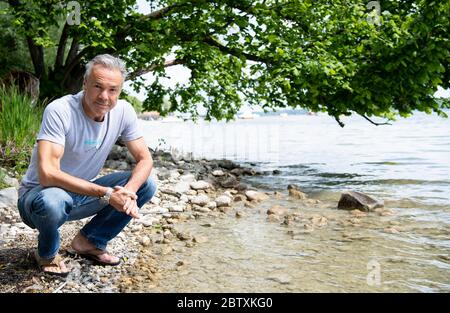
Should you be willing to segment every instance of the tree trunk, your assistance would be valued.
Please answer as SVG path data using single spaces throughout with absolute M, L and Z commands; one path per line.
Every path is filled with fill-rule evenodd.
M 45 76 L 45 71 L 44 54 L 43 47 L 41 46 L 37 46 L 31 37 L 27 37 L 27 41 L 30 54 L 33 64 L 35 72 L 35 76 L 40 79 L 41 78 Z
M 46 79 L 41 80 L 41 99 L 45 99 L 49 102 L 64 95 L 69 94 L 73 94 L 77 93 L 82 89 L 82 85 L 84 72 L 84 67 L 80 64 L 78 64 L 73 67 L 71 71 L 67 73 L 66 72 L 64 67 L 51 71 Z

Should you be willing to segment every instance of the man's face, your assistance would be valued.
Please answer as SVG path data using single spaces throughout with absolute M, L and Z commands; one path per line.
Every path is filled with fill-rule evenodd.
M 102 121 L 104 117 L 116 104 L 121 91 L 123 81 L 121 73 L 119 70 L 112 70 L 102 66 L 103 65 L 94 65 L 90 75 L 83 83 L 84 91 L 83 107 L 87 115 L 91 118 L 97 121 Z

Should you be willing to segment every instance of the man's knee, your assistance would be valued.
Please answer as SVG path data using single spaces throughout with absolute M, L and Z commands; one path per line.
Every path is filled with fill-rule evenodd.
M 73 200 L 71 196 L 65 191 L 59 188 L 52 187 L 41 190 L 33 201 L 32 206 L 32 213 L 36 215 L 46 219 L 50 223 L 58 223 L 62 220 L 65 220 L 69 214 L 72 208 L 73 204 Z

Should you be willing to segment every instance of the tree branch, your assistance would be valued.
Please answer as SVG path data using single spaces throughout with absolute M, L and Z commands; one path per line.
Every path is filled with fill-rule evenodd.
M 60 68 L 63 66 L 64 57 L 66 45 L 68 37 L 68 30 L 69 26 L 66 22 L 62 31 L 62 32 L 58 46 L 57 54 L 55 62 L 55 69 Z
M 271 62 L 267 59 L 265 59 L 256 55 L 251 54 L 243 52 L 243 51 L 236 48 L 230 48 L 223 45 L 219 42 L 211 37 L 207 37 L 202 41 L 204 42 L 219 49 L 221 51 L 225 53 L 233 55 L 238 57 L 243 56 L 250 60 L 257 62 L 265 63 L 267 64 Z
M 71 63 L 76 59 L 79 48 L 79 38 L 78 36 L 74 36 L 73 38 L 69 52 L 65 62 L 65 66 L 66 66 Z
M 71 72 L 74 67 L 78 64 L 79 64 L 83 56 L 87 54 L 89 50 L 90 47 L 86 47 L 86 48 L 82 50 L 79 54 L 74 57 L 69 64 L 67 62 L 69 61 L 69 57 L 67 58 L 65 66 L 64 75 L 63 79 L 61 83 L 63 85 L 67 79 Z M 75 37 L 74 40 L 75 42 Z
M 339 116 L 334 116 L 335 119 L 339 125 L 339 126 L 343 128 L 345 125 L 339 118 Z
M 44 51 L 42 46 L 37 46 L 34 41 L 30 36 L 26 37 L 29 50 L 34 68 L 35 72 L 35 76 L 38 78 L 45 76 L 44 54 Z
M 143 75 L 154 70 L 158 65 L 154 64 L 151 65 L 145 68 L 139 69 L 131 73 L 127 76 L 127 80 L 132 80 L 139 76 Z M 175 60 L 167 61 L 164 63 L 164 67 L 168 67 L 176 65 L 183 64 L 184 62 L 183 60 L 177 59 L 173 59 Z
M 377 123 L 368 118 L 366 115 L 357 113 L 360 115 L 371 123 L 375 125 L 375 126 L 388 125 L 393 125 L 387 122 L 381 123 Z
M 188 4 L 192 5 L 191 3 L 187 2 L 185 3 L 176 3 L 152 12 L 148 14 L 140 16 L 137 20 L 133 21 L 136 22 L 142 22 L 146 20 L 156 20 L 160 19 L 164 17 L 174 9 Z M 119 38 L 125 38 L 128 32 L 133 25 L 131 24 L 127 24 L 124 28 L 117 32 L 116 37 Z

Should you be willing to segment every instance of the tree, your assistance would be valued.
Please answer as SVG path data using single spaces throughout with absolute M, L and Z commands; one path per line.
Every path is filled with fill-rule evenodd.
M 407 116 L 416 110 L 446 116 L 444 110 L 450 107 L 449 100 L 436 100 L 433 96 L 438 86 L 449 89 L 450 33 L 450 2 L 426 0 L 411 1 L 401 0 L 370 2 L 381 6 L 379 12 L 371 12 L 366 1 L 348 0 L 173 0 L 150 1 L 155 9 L 147 15 L 136 13 L 134 0 L 80 1 L 80 25 L 58 24 L 61 18 L 74 10 L 60 1 L 8 0 L 7 14 L 14 16 L 14 26 L 26 39 L 35 73 L 41 80 L 42 92 L 45 97 L 76 91 L 81 87 L 84 63 L 98 53 L 110 53 L 126 59 L 135 88 L 145 88 L 149 95 L 143 104 L 146 110 L 190 112 L 195 118 L 198 104 L 202 104 L 207 110 L 206 118 L 232 119 L 244 102 L 261 106 L 266 110 L 281 107 L 305 108 L 311 111 L 323 111 L 334 117 L 343 126 L 338 117 L 355 112 L 371 121 L 372 116 L 393 119 L 396 115 Z M 167 88 L 161 84 L 166 67 L 182 64 L 192 72 L 188 84 Z M 45 48 L 53 46 L 56 51 L 52 66 L 46 67 Z M 156 81 L 146 86 L 139 76 L 152 71 Z M 49 29 L 62 29 L 56 41 L 50 37 Z M 162 106 L 165 98 L 170 100 L 170 108 Z

